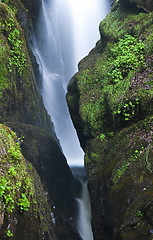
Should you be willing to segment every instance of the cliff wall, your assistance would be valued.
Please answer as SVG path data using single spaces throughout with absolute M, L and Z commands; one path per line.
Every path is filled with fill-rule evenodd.
M 54 131 L 54 127 L 48 114 L 43 104 L 42 98 L 38 90 L 34 72 L 37 73 L 37 65 L 31 51 L 30 46 L 32 38 L 32 22 L 39 13 L 40 2 L 32 1 L 6 0 L 1 0 L 0 3 L 0 96 L 0 121 L 1 125 L 0 132 L 0 181 L 5 183 L 0 192 L 0 197 L 3 201 L 0 210 L 0 235 L 4 239 L 56 239 L 54 221 L 51 217 L 51 211 L 59 224 L 63 226 L 63 230 L 56 228 L 56 232 L 60 240 L 64 228 L 63 219 L 67 220 L 72 213 L 73 206 L 72 185 L 74 180 L 65 158 L 61 150 L 58 140 Z M 32 196 L 29 188 L 26 195 L 24 187 L 25 187 L 24 181 L 30 178 L 33 190 Z M 21 150 L 15 144 L 10 142 L 10 135 L 15 134 L 14 140 L 21 145 Z M 69 231 L 63 235 L 76 235 L 70 227 L 66 226 Z M 15 185 L 20 177 L 21 177 L 21 186 L 17 190 Z M 22 203 L 28 206 L 24 212 L 20 207 Z M 17 158 L 17 163 L 11 160 L 11 156 Z M 8 190 L 10 188 L 15 189 L 10 194 L 10 200 Z M 30 201 L 35 202 L 29 208 Z M 7 208 L 11 205 L 11 210 L 7 211 L 6 206 Z M 20 158 L 22 152 L 22 160 L 18 159 L 18 153 Z M 21 167 L 24 166 L 23 171 L 19 173 Z M 36 205 L 38 205 L 38 210 L 35 212 Z M 18 175 L 22 173 L 23 176 Z M 36 170 L 39 175 L 36 174 Z
M 67 99 L 73 121 L 78 133 L 82 146 L 85 151 L 85 163 L 89 177 L 89 187 L 91 195 L 93 229 L 95 240 L 101 239 L 130 240 L 140 239 L 145 240 L 152 240 L 153 218 L 153 211 L 152 195 L 153 179 L 152 175 L 153 169 L 153 144 L 152 140 L 153 120 L 153 93 L 152 89 L 153 83 L 153 14 L 152 1 L 141 1 L 133 0 L 127 1 L 122 0 L 113 2 L 111 11 L 108 15 L 100 24 L 100 30 L 101 38 L 97 43 L 95 48 L 90 52 L 88 56 L 79 63 L 79 72 L 69 81 Z

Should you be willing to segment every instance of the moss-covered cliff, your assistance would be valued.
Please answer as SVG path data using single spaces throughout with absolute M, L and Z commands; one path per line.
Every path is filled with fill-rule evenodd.
M 50 119 L 43 105 L 42 100 L 39 93 L 37 89 L 34 75 L 27 47 L 26 40 L 26 36 L 23 27 L 30 25 L 26 11 L 20 1 L 8 1 L 0 1 L 0 13 L 1 17 L 0 22 L 0 38 L 1 52 L 0 65 L 1 69 L 0 94 L 1 105 L 0 106 L 0 122 L 22 122 L 38 126 L 39 127 L 45 129 L 52 134 L 52 128 Z
M 152 142 L 153 118 L 153 22 L 152 1 L 127 1 L 121 0 L 119 1 L 114 1 L 110 14 L 101 22 L 100 27 L 101 39 L 87 57 L 79 63 L 79 71 L 71 80 L 68 87 L 67 99 L 72 118 L 75 125 L 82 145 L 86 153 L 85 160 L 89 175 L 93 220 L 93 227 L 95 239 L 118 239 L 126 240 L 133 239 L 151 240 L 153 231 L 153 205 L 152 201 L 153 197 L 152 189 L 153 185 L 153 144 Z
M 74 210 L 72 192 L 72 187 L 74 180 L 65 158 L 61 150 L 55 134 L 52 122 L 44 107 L 42 99 L 38 90 L 33 68 L 36 64 L 34 58 L 28 45 L 31 39 L 32 29 L 32 19 L 38 14 L 40 1 L 0 0 L 0 123 L 7 125 L 10 129 L 1 124 L 0 131 L 0 182 L 2 185 L 0 196 L 2 202 L 0 212 L 0 236 L 3 239 L 56 239 L 53 225 L 50 216 L 51 211 L 46 199 L 42 184 L 34 169 L 34 166 L 40 176 L 48 196 L 50 205 L 53 209 L 58 227 L 56 231 L 58 239 L 69 237 L 74 235 L 73 239 L 77 239 L 76 235 L 67 221 Z M 19 148 L 18 142 L 21 137 L 24 141 L 20 143 L 21 149 Z M 24 156 L 27 160 L 23 158 L 22 153 Z M 16 132 L 11 132 L 12 129 Z M 13 141 L 17 141 L 17 144 Z
M 20 143 L 22 140 L 17 138 L 16 134 L 7 127 L 1 124 L 0 125 L 0 235 L 1 239 L 34 239 L 56 239 L 54 230 L 54 226 L 50 214 L 51 210 L 48 205 L 47 198 L 41 184 L 40 179 L 38 175 L 32 166 L 23 156 L 21 152 Z

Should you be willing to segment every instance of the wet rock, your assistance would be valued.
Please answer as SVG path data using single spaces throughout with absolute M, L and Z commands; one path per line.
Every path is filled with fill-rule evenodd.
M 152 198 L 153 176 L 152 178 L 153 167 L 152 162 L 153 156 L 152 127 L 153 129 L 152 88 L 153 64 L 152 56 L 153 52 L 152 43 L 152 5 L 151 1 L 124 1 L 115 1 L 110 14 L 101 22 L 100 27 L 101 38 L 98 50 L 95 49 L 84 59 L 79 63 L 79 71 L 71 80 L 68 87 L 67 99 L 71 115 L 80 138 L 81 143 L 85 151 L 85 165 L 88 172 L 89 180 L 89 188 L 91 196 L 92 218 L 93 231 L 95 239 L 133 240 L 137 239 L 148 240 L 152 239 L 152 207 L 153 207 Z M 137 43 L 141 41 L 144 46 L 141 54 L 142 62 L 132 69 L 128 61 L 124 64 L 121 64 L 122 58 L 127 57 L 127 52 L 121 56 L 119 52 L 123 50 L 122 40 L 127 47 L 128 51 L 133 44 L 133 40 L 129 45 L 125 40 L 125 34 L 130 38 L 136 34 L 137 36 Z M 132 54 L 132 51 L 129 56 L 129 62 Z M 140 52 L 134 57 L 138 58 Z M 122 47 L 118 47 L 121 43 Z M 126 71 L 129 66 L 131 68 Z M 117 76 L 121 74 L 121 78 Z

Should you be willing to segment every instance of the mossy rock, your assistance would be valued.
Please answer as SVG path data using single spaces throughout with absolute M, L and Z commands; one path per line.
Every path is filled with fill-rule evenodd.
M 153 93 L 152 89 L 153 71 L 153 45 L 152 36 L 153 24 L 152 26 L 153 12 L 145 6 L 146 2 L 136 1 L 114 1 L 111 12 L 107 16 L 100 24 L 100 30 L 101 38 L 96 47 L 92 50 L 88 56 L 79 63 L 79 71 L 70 81 L 68 89 L 67 99 L 73 121 L 76 128 L 82 145 L 85 151 L 85 164 L 89 177 L 89 189 L 91 194 L 92 220 L 94 235 L 95 239 L 99 239 L 132 240 L 136 239 L 151 240 L 153 226 L 152 217 L 152 189 L 153 179 L 152 175 L 153 167 L 152 135 L 153 121 L 152 115 L 153 111 Z
M 0 197 L 1 201 L 0 208 L 0 234 L 3 239 L 21 239 L 21 235 L 23 239 L 56 239 L 54 231 L 54 226 L 50 214 L 51 210 L 48 204 L 46 196 L 41 183 L 40 179 L 38 175 L 31 164 L 24 158 L 21 152 L 20 145 L 20 141 L 14 132 L 7 127 L 1 124 L 0 127 L 0 193 Z
M 152 78 L 153 74 L 152 67 L 152 54 L 153 50 L 152 41 L 152 21 L 153 13 L 144 13 L 128 9 L 123 9 L 118 1 L 116 8 L 112 10 L 110 14 L 101 22 L 100 26 L 101 40 L 97 48 L 102 51 L 94 49 L 85 59 L 80 62 L 79 67 L 80 71 L 72 79 L 69 84 L 67 98 L 72 118 L 81 140 L 84 134 L 88 138 L 99 137 L 103 134 L 108 135 L 134 123 L 142 119 L 147 115 L 149 116 L 153 111 L 152 106 L 153 97 L 152 93 Z M 83 131 L 79 131 L 79 122 L 75 121 L 77 114 L 80 118 Z M 75 114 L 74 111 L 76 105 L 78 110 Z M 86 145 L 85 144 L 82 139 L 82 145 Z
M 153 2 L 150 0 L 130 0 L 131 3 L 133 3 L 137 4 L 137 7 L 140 8 L 141 8 L 147 11 L 147 10 L 152 11 L 153 9 Z
M 113 239 L 135 239 L 139 238 L 144 240 L 148 239 L 152 240 L 152 235 L 151 231 L 153 227 L 152 217 L 152 194 L 153 178 L 152 174 L 153 170 L 153 144 L 152 139 L 153 117 L 148 117 L 148 118 L 135 124 L 130 127 L 124 129 L 114 136 L 105 139 L 101 142 L 97 140 L 92 140 L 87 144 L 85 161 L 89 176 L 91 198 L 93 217 L 93 227 L 96 239 L 100 239 L 105 236 L 109 236 Z M 100 233 L 98 229 L 101 229 Z
M 46 131 L 39 128 L 35 126 L 28 124 L 21 123 L 15 124 L 9 123 L 5 123 L 6 125 L 11 127 L 16 133 L 18 137 L 22 139 L 21 147 L 23 155 L 31 162 L 40 176 L 42 181 L 48 192 L 49 196 L 54 202 L 56 206 L 61 212 L 64 211 L 69 213 L 73 211 L 73 207 L 71 202 L 73 202 L 73 198 L 71 188 L 73 184 L 74 178 L 73 180 L 72 174 L 68 165 L 65 157 L 62 152 L 59 144 L 53 137 L 46 133 Z M 61 198 L 62 195 L 62 200 Z
M 13 1 L 9 1 L 8 5 L 0 1 L 0 13 L 1 17 L 0 24 L 1 26 L 0 35 L 1 55 L 0 60 L 1 68 L 0 93 L 0 99 L 1 103 L 0 108 L 0 122 L 3 123 L 4 121 L 21 122 L 32 124 L 44 129 L 51 134 L 55 136 L 54 130 L 50 118 L 47 113 L 44 107 L 42 99 L 37 88 L 33 71 L 31 61 L 29 57 L 29 53 L 27 47 L 25 36 L 23 29 L 23 23 L 25 19 L 26 25 L 28 28 L 28 19 L 27 14 L 23 6 L 20 1 L 15 2 Z M 24 19 L 21 19 L 20 15 L 24 16 Z M 20 22 L 17 20 L 20 19 Z
M 30 8 L 37 8 L 36 2 L 25 1 L 4 0 L 0 2 L 0 41 L 1 51 L 0 62 L 1 66 L 0 81 L 0 122 L 6 124 L 17 133 L 16 140 L 20 142 L 19 138 L 24 137 L 21 145 L 22 153 L 29 160 L 28 164 L 30 173 L 25 174 L 31 174 L 32 182 L 37 191 L 34 195 L 40 203 L 40 208 L 35 218 L 35 210 L 31 207 L 29 211 L 25 211 L 20 217 L 15 229 L 10 230 L 14 232 L 8 232 L 8 236 L 18 239 L 24 234 L 24 239 L 55 239 L 55 229 L 49 215 L 54 212 L 60 231 L 56 229 L 57 234 L 59 231 L 63 238 L 70 235 L 77 235 L 72 226 L 72 215 L 76 214 L 72 194 L 74 181 L 72 174 L 60 147 L 59 142 L 56 136 L 52 122 L 45 108 L 36 83 L 34 73 L 32 60 L 30 59 L 31 53 L 28 44 L 31 39 L 29 32 L 29 28 L 32 34 L 30 14 L 36 10 Z M 21 193 L 21 199 L 16 204 L 12 214 L 18 213 L 18 206 L 27 201 L 27 206 L 29 206 L 28 198 Z M 40 179 L 37 181 L 38 177 L 34 169 L 34 167 L 39 174 L 45 188 L 45 193 L 41 186 Z M 54 204 L 53 212 L 51 212 L 46 200 L 46 193 L 48 197 L 51 208 Z M 16 156 L 19 152 L 14 147 L 12 155 Z M 7 224 L 3 228 L 3 236 L 6 234 Z M 29 12 L 24 8 L 29 7 Z M 70 230 L 65 233 L 65 228 Z M 62 231 L 61 225 L 64 226 Z M 28 232 L 28 224 L 30 224 Z M 25 178 L 23 173 L 23 178 Z M 30 195 L 28 195 L 30 200 Z

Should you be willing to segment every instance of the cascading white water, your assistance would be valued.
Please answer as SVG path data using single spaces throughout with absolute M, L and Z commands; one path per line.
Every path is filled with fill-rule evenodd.
M 98 26 L 100 21 L 105 17 L 109 9 L 109 0 L 42 0 L 42 7 L 36 29 L 36 45 L 35 54 L 36 54 L 40 64 L 40 70 L 43 76 L 42 89 L 41 90 L 45 106 L 52 119 L 55 127 L 55 131 L 62 147 L 64 153 L 70 166 L 75 165 L 84 165 L 84 153 L 81 148 L 74 128 L 70 117 L 65 97 L 66 93 L 66 89 L 68 82 L 77 70 L 77 64 L 82 58 L 88 54 L 99 38 Z
M 41 91 L 46 109 L 50 115 L 55 127 L 55 131 L 67 160 L 70 167 L 75 166 L 84 166 L 84 153 L 80 146 L 75 129 L 74 128 L 69 113 L 65 96 L 68 82 L 77 70 L 77 65 L 80 60 L 87 55 L 94 46 L 99 37 L 98 25 L 102 19 L 106 16 L 110 9 L 110 0 L 42 0 L 42 7 L 39 18 L 35 28 L 35 35 L 36 41 L 34 49 L 33 48 L 37 60 L 42 77 L 42 87 Z M 79 206 L 79 214 L 77 224 L 77 228 L 80 235 L 83 240 L 93 240 L 93 236 L 91 226 L 91 221 L 90 200 L 86 182 L 82 182 L 82 191 L 81 198 L 77 199 Z
M 67 0 L 68 4 L 70 5 L 73 18 L 73 26 L 74 34 L 73 32 L 74 40 L 74 46 L 75 66 L 77 66 L 78 62 L 87 55 L 88 55 L 89 51 L 95 46 L 96 41 L 100 39 L 99 30 L 99 24 L 102 20 L 108 13 L 110 10 L 110 4 L 111 0 Z
M 75 178 L 80 182 L 81 188 L 81 192 L 80 196 L 77 197 L 76 200 L 78 207 L 78 214 L 77 218 L 76 227 L 80 236 L 81 239 L 84 240 L 93 240 L 93 234 L 91 224 L 91 209 L 90 198 L 88 189 L 87 184 L 88 184 L 87 177 L 85 170 L 83 167 L 72 167 L 71 170 L 73 174 L 74 178 Z
M 42 0 L 42 7 L 36 29 L 35 28 L 36 43 L 36 47 L 34 51 L 36 56 L 39 61 L 40 69 L 42 76 L 42 94 L 45 106 L 49 113 L 51 117 L 55 127 L 55 131 L 58 138 L 62 147 L 64 154 L 66 157 L 69 165 L 83 165 L 84 153 L 80 146 L 75 129 L 74 129 L 69 113 L 65 97 L 67 85 L 68 81 L 75 72 L 74 55 L 73 48 L 74 50 L 73 41 L 73 32 L 70 30 L 73 29 L 70 10 L 69 5 L 66 0 Z
M 78 231 L 82 239 L 83 240 L 93 240 L 93 234 L 91 226 L 91 211 L 90 198 L 87 186 L 87 181 L 84 182 L 80 180 L 81 181 L 82 189 L 81 198 L 79 199 L 78 197 L 77 201 L 79 205 L 79 208 L 78 223 L 77 225 Z

